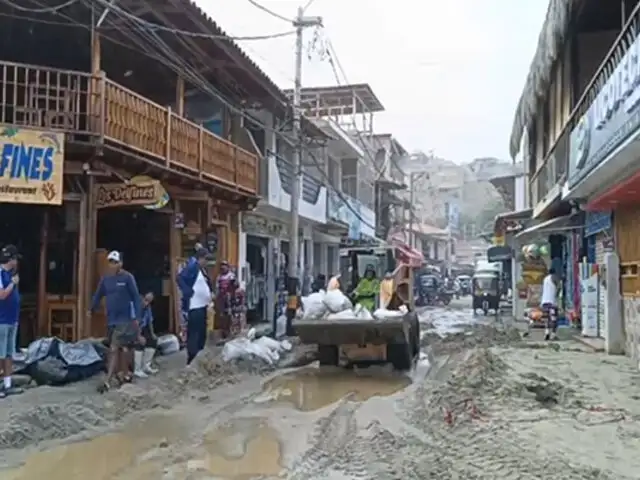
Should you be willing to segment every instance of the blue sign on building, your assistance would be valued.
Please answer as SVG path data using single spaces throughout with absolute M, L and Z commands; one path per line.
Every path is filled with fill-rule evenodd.
M 638 131 L 640 124 L 640 64 L 640 37 L 636 37 L 630 47 L 604 84 L 599 93 L 570 135 L 570 142 L 568 184 L 571 189 L 585 178 L 596 166 L 607 160 L 616 149 Z
M 585 225 L 584 236 L 587 237 L 595 235 L 603 231 L 610 230 L 612 226 L 612 216 L 611 212 L 587 212 L 585 218 Z

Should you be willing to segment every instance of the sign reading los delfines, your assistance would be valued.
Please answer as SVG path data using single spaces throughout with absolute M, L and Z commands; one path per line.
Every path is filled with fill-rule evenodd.
M 0 126 L 0 203 L 42 204 L 55 205 L 61 205 L 63 200 L 64 134 L 30 129 L 26 129 L 7 126 Z

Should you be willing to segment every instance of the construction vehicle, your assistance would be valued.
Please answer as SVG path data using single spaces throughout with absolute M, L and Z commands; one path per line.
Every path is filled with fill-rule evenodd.
M 414 359 L 420 352 L 420 329 L 413 298 L 413 270 L 420 267 L 416 263 L 405 255 L 406 250 L 395 246 L 371 247 L 341 249 L 341 289 L 347 295 L 355 288 L 368 265 L 373 265 L 380 280 L 389 272 L 392 282 L 392 294 L 386 309 L 406 312 L 396 317 L 381 319 L 371 319 L 351 318 L 335 320 L 304 320 L 296 321 L 295 326 L 296 333 L 304 344 L 317 344 L 320 365 L 366 365 L 376 363 L 390 363 L 398 370 L 407 370 L 411 368 Z

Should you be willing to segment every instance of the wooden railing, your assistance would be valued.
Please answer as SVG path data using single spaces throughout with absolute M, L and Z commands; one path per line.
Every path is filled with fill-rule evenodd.
M 613 43 L 609 51 L 593 76 L 570 114 L 569 118 L 555 144 L 547 155 L 544 161 L 531 178 L 530 182 L 532 197 L 532 201 L 534 205 L 543 199 L 553 185 L 561 179 L 568 173 L 569 141 L 570 134 L 591 106 L 611 75 L 640 33 L 640 2 L 629 16 L 619 35 Z
M 0 62 L 0 123 L 37 128 L 63 131 L 79 141 L 110 141 L 149 157 L 165 166 L 175 168 L 209 180 L 213 180 L 251 194 L 258 194 L 258 157 L 229 141 L 216 136 L 201 126 L 175 114 L 170 108 L 162 106 L 102 76 L 95 76 L 85 73 L 5 62 Z

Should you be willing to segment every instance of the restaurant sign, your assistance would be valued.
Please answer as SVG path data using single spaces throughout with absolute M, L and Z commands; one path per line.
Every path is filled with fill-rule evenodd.
M 135 178 L 126 183 L 97 184 L 95 195 L 96 208 L 106 208 L 128 206 L 140 206 L 154 209 L 164 207 L 168 202 L 168 196 L 159 181 L 149 178 L 137 179 Z
M 63 200 L 64 137 L 64 133 L 59 133 L 7 126 L 0 126 L 0 203 L 61 205 Z

